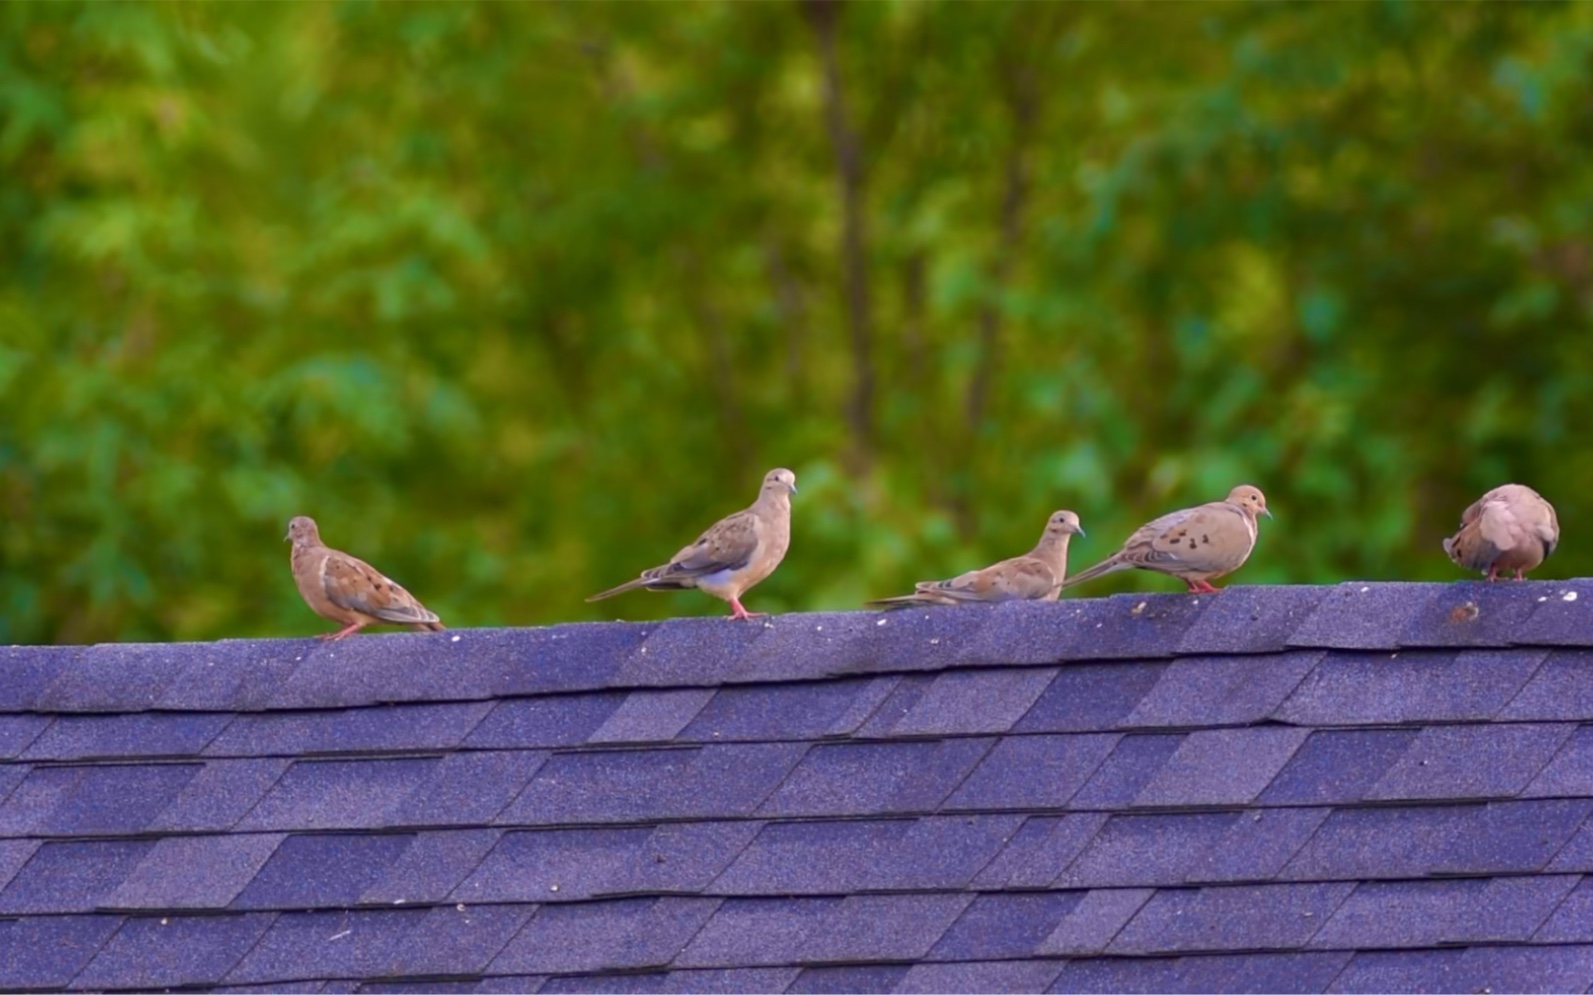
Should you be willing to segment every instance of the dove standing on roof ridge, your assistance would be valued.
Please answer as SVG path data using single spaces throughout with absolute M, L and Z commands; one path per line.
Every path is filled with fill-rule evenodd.
M 1258 536 L 1258 515 L 1270 516 L 1263 493 L 1252 485 L 1235 486 L 1226 499 L 1166 514 L 1134 531 L 1119 552 L 1065 581 L 1066 588 L 1118 570 L 1136 568 L 1162 572 L 1183 580 L 1191 593 L 1216 593 L 1209 581 L 1238 569 L 1250 555 Z
M 889 609 L 920 605 L 937 605 L 1018 600 L 1057 600 L 1066 576 L 1066 559 L 1071 535 L 1084 535 L 1078 516 L 1070 510 L 1059 510 L 1051 515 L 1037 545 L 1028 553 L 945 580 L 917 583 L 914 594 L 868 601 L 865 606 Z
M 1459 530 L 1441 543 L 1445 551 L 1459 567 L 1486 573 L 1488 581 L 1495 581 L 1501 571 L 1513 572 L 1516 580 L 1524 579 L 1525 573 L 1539 566 L 1556 548 L 1560 535 L 1554 507 L 1529 486 L 1511 483 L 1492 488 L 1463 512 Z
M 304 600 L 317 614 L 344 625 L 340 631 L 320 634 L 317 638 L 332 641 L 340 640 L 370 624 L 394 624 L 409 625 L 418 631 L 443 631 L 445 627 L 436 614 L 426 608 L 404 588 L 358 558 L 325 545 L 320 538 L 316 522 L 306 515 L 291 519 L 286 538 L 292 541 L 291 566 L 296 585 Z
M 788 550 L 790 535 L 791 496 L 797 492 L 795 474 L 788 469 L 778 468 L 766 473 L 757 499 L 752 505 L 719 521 L 663 565 L 643 571 L 638 578 L 587 598 L 589 603 L 635 589 L 664 590 L 696 588 L 730 603 L 733 619 L 746 619 L 763 614 L 747 612 L 738 599 L 775 570 Z

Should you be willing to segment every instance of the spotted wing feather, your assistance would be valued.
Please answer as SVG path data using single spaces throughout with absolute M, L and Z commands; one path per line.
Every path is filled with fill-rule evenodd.
M 323 588 L 329 601 L 345 609 L 385 622 L 400 624 L 436 623 L 439 617 L 427 609 L 404 588 L 363 561 L 347 554 L 330 550 L 322 576 Z

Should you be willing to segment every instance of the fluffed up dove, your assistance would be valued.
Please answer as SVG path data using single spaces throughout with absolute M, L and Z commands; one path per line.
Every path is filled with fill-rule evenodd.
M 1208 582 L 1240 568 L 1251 553 L 1258 535 L 1258 514 L 1270 516 L 1263 493 L 1252 485 L 1235 486 L 1226 499 L 1166 514 L 1134 531 L 1118 553 L 1066 580 L 1066 588 L 1118 570 L 1136 568 L 1162 572 L 1183 580 L 1191 593 L 1213 593 L 1217 590 Z
M 1066 576 L 1066 564 L 1069 541 L 1072 535 L 1085 535 L 1078 517 L 1073 511 L 1059 510 L 1050 516 L 1041 538 L 1031 552 L 999 562 L 986 568 L 970 571 L 950 579 L 917 583 L 914 594 L 868 601 L 866 606 L 890 609 L 919 605 L 937 605 L 1018 600 L 1057 600 Z
M 1516 580 L 1524 579 L 1525 573 L 1539 566 L 1555 549 L 1560 536 L 1555 509 L 1538 492 L 1527 486 L 1513 483 L 1499 486 L 1489 491 L 1463 512 L 1459 530 L 1441 544 L 1449 557 L 1460 567 L 1485 573 L 1489 581 L 1497 580 L 1500 572 L 1513 572 Z
M 775 570 L 788 550 L 790 538 L 790 497 L 797 492 L 794 472 L 779 467 L 766 473 L 757 499 L 751 506 L 719 521 L 665 564 L 643 571 L 638 578 L 585 599 L 590 603 L 634 589 L 665 590 L 696 588 L 730 603 L 733 619 L 747 619 L 763 613 L 748 613 L 739 598 Z
M 291 566 L 297 587 L 307 604 L 319 615 L 344 625 L 341 630 L 316 637 L 325 640 L 339 640 L 371 624 L 407 624 L 418 631 L 441 631 L 445 628 L 436 614 L 426 608 L 404 588 L 365 562 L 344 552 L 327 547 L 320 538 L 316 521 L 300 515 L 290 520 L 287 538 L 292 541 Z

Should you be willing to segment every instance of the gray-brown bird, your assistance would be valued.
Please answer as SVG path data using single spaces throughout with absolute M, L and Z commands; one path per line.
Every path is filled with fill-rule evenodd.
M 318 635 L 319 639 L 337 641 L 371 624 L 404 624 L 418 631 L 441 631 L 445 628 L 436 614 L 427 609 L 404 588 L 365 562 L 344 552 L 327 547 L 320 539 L 316 522 L 305 515 L 291 519 L 286 538 L 292 541 L 291 566 L 297 587 L 307 604 L 318 614 L 345 627 L 337 631 Z
M 1031 552 L 999 562 L 988 567 L 967 572 L 951 579 L 917 583 L 914 594 L 868 601 L 865 606 L 891 609 L 920 604 L 938 605 L 1017 600 L 1057 600 L 1065 577 L 1069 540 L 1072 535 L 1085 535 L 1078 517 L 1073 511 L 1059 510 L 1050 517 L 1039 541 Z
M 1258 537 L 1258 515 L 1270 516 L 1263 493 L 1252 485 L 1235 486 L 1226 499 L 1166 514 L 1134 531 L 1119 552 L 1065 581 L 1066 588 L 1117 570 L 1135 568 L 1156 571 L 1184 580 L 1190 593 L 1216 593 L 1209 581 L 1238 569 L 1248 559 Z
M 778 468 L 766 473 L 757 500 L 749 507 L 720 520 L 664 565 L 644 570 L 638 578 L 587 598 L 589 603 L 635 589 L 663 590 L 696 588 L 730 603 L 733 619 L 746 619 L 763 614 L 747 612 L 739 598 L 774 571 L 790 547 L 790 497 L 797 492 L 795 474 L 788 469 Z
M 1500 572 L 1513 572 L 1516 580 L 1524 579 L 1525 573 L 1539 566 L 1557 547 L 1559 531 L 1555 509 L 1538 492 L 1527 486 L 1513 483 L 1499 486 L 1489 491 L 1464 511 L 1459 529 L 1455 535 L 1442 541 L 1444 550 L 1456 564 L 1464 568 L 1486 573 L 1488 581 L 1496 581 Z

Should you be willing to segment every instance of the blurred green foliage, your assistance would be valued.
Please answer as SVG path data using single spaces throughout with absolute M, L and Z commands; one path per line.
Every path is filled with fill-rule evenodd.
M 1567 540 L 1542 577 L 1593 569 L 1585 428 L 1593 421 L 1593 5 L 1369 4 L 91 4 L 0 5 L 0 503 L 5 513 L 0 640 L 197 639 L 323 631 L 293 591 L 282 533 L 291 514 L 315 515 L 328 542 L 375 561 L 456 626 L 723 611 L 701 594 L 641 595 L 589 607 L 580 598 L 662 560 L 715 518 L 750 502 L 770 466 L 798 471 L 793 547 L 784 567 L 748 599 L 758 611 L 844 607 L 1029 548 L 1054 508 L 1078 510 L 1091 536 L 1073 545 L 1075 567 L 1100 559 L 1148 517 L 1258 483 L 1277 513 L 1237 583 L 1461 577 L 1437 545 L 1475 495 L 1508 479 L 1532 484 L 1557 503 Z M 1080 593 L 1178 585 L 1130 573 Z

